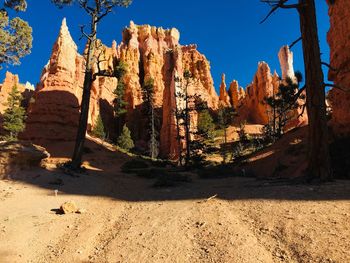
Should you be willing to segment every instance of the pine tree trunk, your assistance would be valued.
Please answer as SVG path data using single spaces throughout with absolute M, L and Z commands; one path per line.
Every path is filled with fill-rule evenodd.
M 307 105 L 307 110 L 309 122 L 309 138 L 308 161 L 308 175 L 311 180 L 317 179 L 315 180 L 326 181 L 332 178 L 331 171 L 328 141 L 328 136 L 326 114 L 325 93 L 324 84 L 324 77 L 321 64 L 320 51 L 317 27 L 315 0 L 299 0 L 300 8 L 299 6 L 300 23 L 302 38 L 303 49 L 305 69 Z
M 82 158 L 86 135 L 88 120 L 89 108 L 90 102 L 91 88 L 93 80 L 93 74 L 92 69 L 94 58 L 95 47 L 97 27 L 97 17 L 92 15 L 91 24 L 91 34 L 92 38 L 88 39 L 87 50 L 86 64 L 84 80 L 83 87 L 83 93 L 81 105 L 81 109 L 77 134 L 73 156 L 71 165 L 74 170 L 80 168 L 82 162 Z

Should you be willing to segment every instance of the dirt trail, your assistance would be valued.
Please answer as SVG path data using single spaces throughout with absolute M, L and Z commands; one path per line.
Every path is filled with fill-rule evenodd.
M 341 181 L 319 187 L 307 186 L 275 185 L 246 178 L 229 178 L 218 180 L 202 180 L 195 177 L 193 182 L 184 184 L 177 187 L 160 189 L 151 187 L 152 181 L 122 174 L 118 170 L 123 157 L 115 157 L 113 152 L 101 152 L 100 156 L 101 160 L 90 160 L 98 169 L 91 170 L 88 175 L 75 178 L 62 174 L 58 171 L 40 170 L 25 171 L 17 181 L 0 181 L 0 263 L 33 262 L 95 262 L 99 263 L 110 262 L 253 262 L 350 262 L 350 231 L 349 227 L 350 215 L 350 181 Z M 62 203 L 71 199 L 88 212 L 81 214 L 59 215 L 54 212 Z M 59 177 L 65 185 L 60 186 L 51 184 Z M 54 196 L 54 188 L 59 190 L 58 197 Z M 114 162 L 108 162 L 106 158 L 113 158 Z M 208 200 L 213 195 L 218 196 Z

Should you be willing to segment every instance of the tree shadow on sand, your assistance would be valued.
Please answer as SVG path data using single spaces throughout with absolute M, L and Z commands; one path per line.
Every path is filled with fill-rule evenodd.
M 188 174 L 192 182 L 180 182 L 174 187 L 154 188 L 155 179 L 140 178 L 135 175 L 122 173 L 121 166 L 132 158 L 115 150 L 107 145 L 103 145 L 96 139 L 91 138 L 87 140 L 86 148 L 89 149 L 85 155 L 84 162 L 87 169 L 86 174 L 82 174 L 77 178 L 63 173 L 60 169 L 53 167 L 52 162 L 59 160 L 63 162 L 69 157 L 74 145 L 73 141 L 53 144 L 47 147 L 53 158 L 46 164 L 47 168 L 30 170 L 12 175 L 12 179 L 54 191 L 56 189 L 65 194 L 89 196 L 107 197 L 117 200 L 122 200 L 135 202 L 144 201 L 189 200 L 202 200 L 214 196 L 219 199 L 228 200 L 268 199 L 273 200 L 316 200 L 320 201 L 337 200 L 350 200 L 350 181 L 338 181 L 320 185 L 291 184 L 288 180 L 264 180 L 256 178 L 245 177 L 237 174 L 237 170 L 232 170 L 232 176 L 213 176 L 209 179 L 201 179 L 195 174 Z M 257 161 L 261 162 L 265 158 L 276 158 L 272 154 L 281 154 L 277 151 Z

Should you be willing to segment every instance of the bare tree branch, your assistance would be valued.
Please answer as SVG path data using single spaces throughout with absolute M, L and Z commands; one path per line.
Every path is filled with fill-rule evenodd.
M 265 17 L 260 23 L 261 24 L 263 23 L 280 8 L 283 9 L 297 9 L 301 7 L 301 4 L 291 4 L 287 5 L 288 0 L 261 0 L 262 3 L 265 3 L 271 6 L 271 10 L 269 12 Z
M 292 49 L 292 47 L 302 40 L 302 37 L 299 37 L 299 38 L 292 42 L 289 46 L 290 49 Z

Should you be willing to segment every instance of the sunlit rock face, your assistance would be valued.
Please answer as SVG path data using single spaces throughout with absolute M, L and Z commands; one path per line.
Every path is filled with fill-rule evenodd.
M 125 121 L 132 131 L 135 138 L 140 140 L 145 139 L 145 122 L 142 116 L 142 86 L 148 79 L 153 79 L 155 91 L 154 103 L 160 118 L 158 127 L 161 153 L 165 156 L 172 154 L 176 156 L 174 128 L 172 124 L 174 120 L 173 104 L 175 99 L 174 78 L 175 71 L 181 78 L 185 69 L 191 72 L 193 79 L 188 87 L 189 95 L 199 94 L 211 109 L 217 109 L 219 100 L 214 87 L 208 60 L 197 49 L 197 45 L 181 46 L 179 42 L 180 34 L 177 29 L 168 29 L 158 28 L 147 25 L 139 26 L 130 21 L 130 25 L 123 30 L 121 43 L 112 42 L 112 48 L 101 45 L 96 55 L 100 56 L 100 69 L 112 71 L 118 61 L 126 62 L 127 70 L 123 79 L 126 89 L 125 99 L 128 103 Z M 70 34 L 65 19 L 64 19 L 57 39 L 53 47 L 49 62 L 44 68 L 28 111 L 27 128 L 22 138 L 34 141 L 51 140 L 75 140 L 78 123 L 84 77 L 85 60 L 83 56 L 78 53 L 77 47 Z M 111 138 L 114 128 L 113 100 L 116 98 L 113 92 L 117 85 L 117 78 L 98 77 L 92 84 L 88 131 L 92 129 L 98 116 L 100 115 Z M 196 127 L 196 114 L 191 115 L 191 124 L 194 130 Z M 94 73 L 99 70 L 95 64 L 93 68 Z
M 284 128 L 287 130 L 294 129 L 292 128 L 303 126 L 308 124 L 308 118 L 305 103 L 306 103 L 305 98 L 305 92 L 303 92 L 302 96 L 297 100 L 296 105 L 297 105 L 289 114 L 288 118 L 289 120 Z M 284 46 L 279 50 L 278 56 L 281 68 L 282 74 L 282 83 L 289 79 L 296 83 L 297 83 L 297 79 L 295 75 L 293 63 L 293 52 L 290 51 L 289 46 Z M 275 88 L 275 94 L 277 91 Z M 274 74 L 277 75 L 277 73 Z
M 51 56 L 47 64 L 44 68 L 30 105 L 28 111 L 28 117 L 26 125 L 26 129 L 22 136 L 25 139 L 34 141 L 49 140 L 74 140 L 76 135 L 80 111 L 79 107 L 81 102 L 84 77 L 84 70 L 85 62 L 83 57 L 77 52 L 77 47 L 70 34 L 65 18 L 62 23 L 58 37 L 53 47 Z M 89 120 L 89 130 L 91 130 L 94 123 L 104 106 L 109 111 L 109 115 L 113 113 L 111 106 L 113 88 L 116 84 L 116 79 L 99 77 L 92 85 L 91 92 L 91 96 Z M 111 56 L 116 55 L 111 49 L 105 47 L 103 50 L 106 61 L 100 67 L 107 68 Z M 104 120 L 109 117 L 102 116 Z M 97 70 L 95 66 L 94 71 Z
M 158 110 L 161 121 L 159 126 L 160 142 L 160 154 L 163 156 L 168 156 L 176 158 L 178 154 L 178 148 L 176 140 L 176 131 L 174 109 L 176 101 L 175 94 L 176 91 L 174 78 L 176 74 L 181 79 L 185 70 L 191 72 L 192 79 L 188 87 L 188 95 L 198 94 L 208 105 L 211 109 L 217 109 L 219 100 L 214 88 L 213 81 L 210 70 L 210 65 L 205 56 L 198 52 L 196 45 L 183 46 L 179 44 L 180 34 L 176 28 L 168 29 L 158 28 L 147 25 L 135 25 L 132 21 L 129 26 L 123 30 L 123 40 L 121 44 L 118 48 L 119 59 L 123 61 L 128 65 L 127 72 L 124 78 L 126 85 L 126 98 L 128 105 L 127 124 L 132 130 L 136 138 L 143 139 L 145 129 L 144 124 L 140 125 L 142 117 L 140 111 L 142 107 L 142 94 L 141 87 L 148 79 L 153 79 L 155 92 L 154 101 L 155 106 Z M 191 119 L 191 128 L 196 129 L 196 114 L 192 114 Z
M 330 122 L 334 132 L 338 136 L 350 136 L 350 114 L 349 110 L 350 106 L 350 38 L 349 40 L 350 32 L 350 2 L 346 0 L 338 0 L 336 1 L 327 1 L 329 5 L 330 27 L 328 34 L 328 42 L 330 46 L 331 53 L 330 54 L 330 64 L 335 70 L 329 70 L 328 78 L 342 89 L 334 88 L 329 92 L 328 98 L 332 111 L 332 118 Z M 334 2 L 333 5 L 329 3 Z
M 231 82 L 230 85 L 228 93 L 230 98 L 230 102 L 233 108 L 236 110 L 240 107 L 245 96 L 245 90 L 241 87 L 239 85 L 238 81 L 235 80 Z
M 255 75 L 252 83 L 246 89 L 246 94 L 242 102 L 242 107 L 238 111 L 239 117 L 242 121 L 245 120 L 250 123 L 259 124 L 267 124 L 269 121 L 269 113 L 271 110 L 267 103 L 265 102 L 265 98 L 273 96 L 273 92 L 276 86 L 278 87 L 279 83 L 278 84 L 279 79 L 275 79 L 271 72 L 270 68 L 266 62 L 259 62 L 257 71 Z
M 225 78 L 225 74 L 222 74 L 220 87 L 220 91 L 219 102 L 221 106 L 225 107 L 229 107 L 231 106 L 230 97 L 227 91 L 226 81 Z
M 23 97 L 22 106 L 26 108 L 27 108 L 34 91 L 34 89 L 33 85 L 28 82 L 25 84 L 20 83 L 18 75 L 13 74 L 10 72 L 6 72 L 5 78 L 2 84 L 0 84 L 0 133 L 2 133 L 2 118 L 1 116 L 5 111 L 8 107 L 7 106 L 7 102 L 9 95 L 11 92 L 14 86 L 16 86 L 18 90 L 22 95 Z
M 286 79 L 289 78 L 293 80 L 295 77 L 295 75 L 293 63 L 293 54 L 290 50 L 288 46 L 283 46 L 280 50 L 278 54 L 278 56 L 280 63 L 282 74 L 282 79 Z
M 251 84 L 246 87 L 246 90 L 241 89 L 236 81 L 233 81 L 230 86 L 229 92 L 231 100 L 231 103 L 235 108 L 238 113 L 237 120 L 241 122 L 244 121 L 255 124 L 260 124 L 264 125 L 270 123 L 273 117 L 272 113 L 273 109 L 266 103 L 266 98 L 273 97 L 279 90 L 280 85 L 286 82 L 288 78 L 295 82 L 297 82 L 294 71 L 293 62 L 293 55 L 288 46 L 283 46 L 279 51 L 278 56 L 282 73 L 282 80 L 279 76 L 276 71 L 272 75 L 269 65 L 265 62 L 260 62 L 256 73 Z M 303 107 L 306 101 L 300 98 L 297 102 L 298 106 L 289 113 L 289 120 L 285 128 L 287 130 L 308 124 L 306 111 Z

